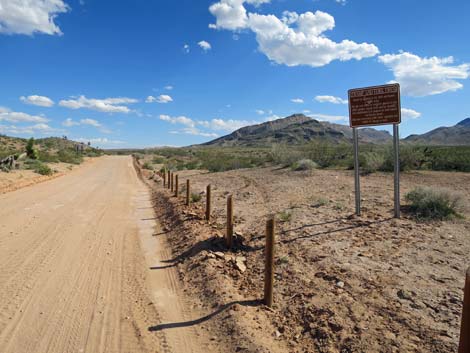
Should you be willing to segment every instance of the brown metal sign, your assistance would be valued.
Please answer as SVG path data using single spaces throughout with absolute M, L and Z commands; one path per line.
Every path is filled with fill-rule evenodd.
M 350 126 L 355 127 L 390 124 L 399 124 L 401 120 L 400 89 L 399 84 L 388 84 L 390 85 L 377 86 L 348 90 L 350 125 Z

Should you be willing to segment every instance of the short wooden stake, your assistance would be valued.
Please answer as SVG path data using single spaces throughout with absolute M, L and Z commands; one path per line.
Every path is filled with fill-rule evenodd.
M 207 185 L 206 192 L 206 213 L 205 217 L 207 221 L 210 221 L 211 211 L 211 185 Z
M 186 181 L 186 205 L 189 206 L 190 204 L 190 181 L 188 178 Z
M 273 307 L 273 294 L 274 272 L 274 254 L 275 232 L 275 222 L 274 218 L 270 218 L 266 224 L 266 237 L 265 260 L 265 275 L 264 298 L 264 303 L 269 307 Z
M 470 353 L 470 268 L 468 268 L 466 273 L 466 277 L 464 293 L 463 307 L 461 325 L 460 337 L 459 348 L 458 353 Z
M 231 194 L 227 198 L 227 220 L 226 241 L 226 245 L 228 249 L 232 249 L 231 248 L 233 244 L 233 199 Z
M 175 192 L 175 197 L 178 197 L 179 187 L 178 174 L 176 174 L 175 177 L 175 188 L 174 186 Z

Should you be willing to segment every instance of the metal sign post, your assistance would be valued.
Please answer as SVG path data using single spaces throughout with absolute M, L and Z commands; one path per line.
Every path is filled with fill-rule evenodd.
M 395 218 L 400 218 L 400 169 L 399 146 L 399 131 L 398 124 L 393 124 L 393 136 L 394 158 L 394 214 Z
M 354 158 L 355 180 L 355 199 L 356 215 L 360 216 L 361 212 L 361 205 L 360 184 L 360 176 L 359 171 L 360 173 L 359 158 L 359 154 L 358 137 L 357 128 L 353 128 L 353 132 L 354 154 Z
M 398 126 L 401 120 L 400 88 L 399 84 L 391 84 L 387 85 L 354 89 L 348 90 L 349 106 L 350 126 L 353 130 L 354 154 L 355 180 L 355 193 L 356 215 L 360 216 L 361 212 L 360 175 L 358 137 L 357 127 L 393 124 L 394 173 L 394 212 L 395 218 L 400 218 L 400 172 L 399 149 L 399 133 Z

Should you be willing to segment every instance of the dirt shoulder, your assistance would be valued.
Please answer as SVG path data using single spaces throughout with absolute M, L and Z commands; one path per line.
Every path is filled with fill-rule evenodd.
M 215 318 L 231 335 L 233 342 L 245 342 L 245 351 L 332 352 L 457 352 L 464 278 L 470 250 L 470 227 L 468 206 L 464 211 L 464 220 L 420 224 L 406 214 L 399 220 L 393 219 L 393 177 L 389 174 L 375 174 L 361 178 L 363 189 L 363 216 L 354 218 L 354 184 L 352 172 L 323 170 L 301 172 L 272 168 L 261 168 L 220 173 L 178 172 L 181 184 L 190 178 L 193 192 L 203 195 L 203 200 L 187 208 L 183 203 L 184 186 L 178 200 L 161 187 L 161 179 L 154 183 L 157 197 L 155 206 L 175 256 L 170 264 L 180 268 L 180 275 L 185 284 L 209 306 L 221 307 L 229 305 L 224 311 L 225 319 Z M 276 245 L 275 306 L 273 312 L 256 302 L 262 297 L 264 229 L 265 219 L 271 214 L 277 214 L 285 221 L 278 224 Z M 419 185 L 451 189 L 470 200 L 470 175 L 463 173 L 413 172 L 402 175 L 402 194 Z M 238 235 L 236 248 L 229 253 L 223 244 L 226 198 L 228 194 L 233 194 L 235 206 L 235 228 Z M 207 184 L 212 184 L 213 221 L 208 225 L 204 220 L 204 191 Z M 242 259 L 247 268 L 242 272 L 236 267 L 237 257 Z
M 7 173 L 5 172 L 0 172 L 0 194 L 2 194 L 17 190 L 25 187 L 33 185 L 62 176 L 74 170 L 79 168 L 85 164 L 93 163 L 94 158 L 85 158 L 83 163 L 80 165 L 76 165 L 65 163 L 48 163 L 48 166 L 56 172 L 54 174 L 49 176 L 36 173 L 32 170 L 17 170 L 15 169 Z

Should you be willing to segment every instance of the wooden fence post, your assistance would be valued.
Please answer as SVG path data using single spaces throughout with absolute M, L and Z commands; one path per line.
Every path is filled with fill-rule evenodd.
M 174 190 L 174 174 L 172 171 L 170 179 L 171 180 L 170 183 L 171 184 L 170 187 L 170 191 L 173 192 Z
M 168 179 L 167 177 L 167 188 L 170 189 L 171 179 L 171 172 L 172 171 L 168 170 L 167 175 Z
M 163 188 L 167 187 L 166 186 L 166 171 L 165 171 L 161 174 L 163 174 Z
M 210 221 L 211 209 L 211 185 L 207 185 L 206 192 L 206 213 L 205 217 L 207 221 Z
M 269 307 L 273 307 L 273 294 L 274 272 L 274 254 L 275 232 L 275 222 L 274 217 L 267 220 L 266 227 L 266 237 L 265 260 L 265 272 L 264 295 L 264 303 Z
M 179 187 L 178 174 L 176 174 L 175 177 L 175 197 L 178 197 Z
M 226 240 L 226 245 L 228 249 L 232 249 L 231 248 L 233 244 L 233 199 L 231 194 L 227 198 L 227 219 Z
M 463 304 L 461 326 L 459 347 L 458 353 L 470 353 L 470 268 L 468 268 L 466 273 L 466 277 L 464 293 L 464 299 Z
M 188 178 L 186 181 L 186 205 L 189 206 L 190 204 L 190 181 Z

